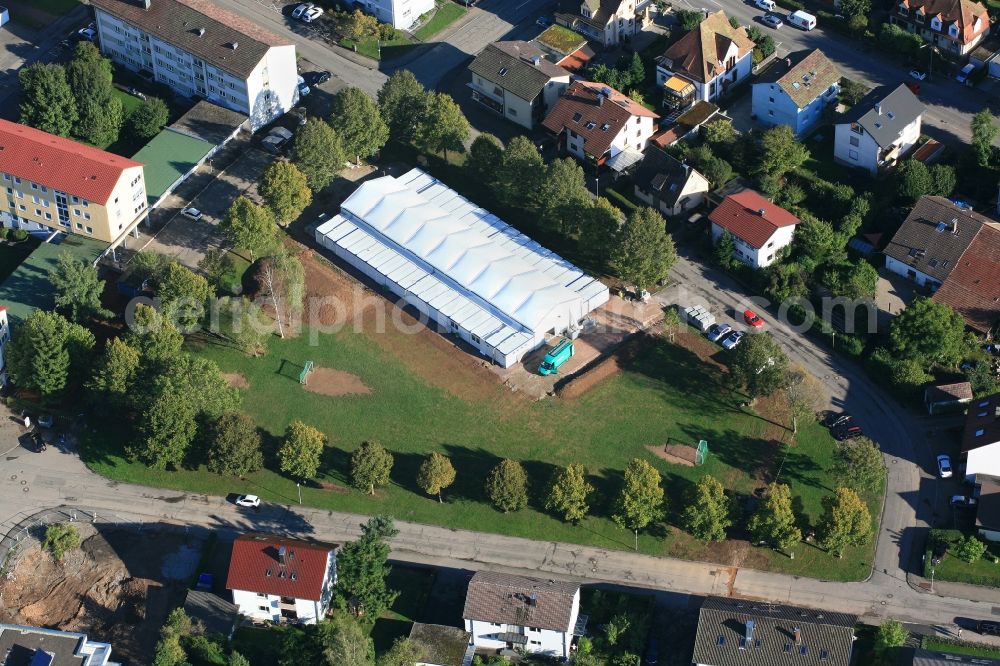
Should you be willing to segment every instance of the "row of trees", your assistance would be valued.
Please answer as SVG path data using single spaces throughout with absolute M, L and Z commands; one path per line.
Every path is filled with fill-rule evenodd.
M 168 110 L 163 101 L 154 97 L 147 98 L 126 118 L 122 102 L 114 93 L 112 82 L 113 70 L 111 61 L 103 57 L 95 45 L 87 41 L 77 44 L 73 59 L 68 66 L 52 63 L 35 63 L 21 69 L 18 74 L 21 89 L 20 122 L 63 137 L 73 136 L 94 145 L 105 146 L 116 141 L 124 128 L 131 139 L 144 142 L 159 132 L 168 120 Z

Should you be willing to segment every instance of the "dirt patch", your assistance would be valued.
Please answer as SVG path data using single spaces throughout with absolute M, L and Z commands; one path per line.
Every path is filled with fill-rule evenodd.
M 561 398 L 570 399 L 577 398 L 609 378 L 616 375 L 642 352 L 659 339 L 658 336 L 640 332 L 628 339 L 609 355 L 597 360 L 564 382 L 556 386 L 557 395 Z
M 695 465 L 697 449 L 691 446 L 676 444 L 668 444 L 664 446 L 654 445 L 647 445 L 645 448 L 653 455 L 664 460 L 669 463 L 692 467 Z
M 233 387 L 240 389 L 249 389 L 249 383 L 245 376 L 236 372 L 231 372 L 229 373 L 221 373 L 222 377 Z
M 342 485 L 329 482 L 320 482 L 319 484 L 321 489 L 326 491 L 333 492 L 340 494 L 345 494 L 350 492 L 350 489 Z
M 334 369 L 319 367 L 314 367 L 307 377 L 304 387 L 308 391 L 328 396 L 338 396 L 360 394 L 370 394 L 371 390 L 355 375 Z
M 78 524 L 83 542 L 80 548 L 67 554 L 61 562 L 57 562 L 34 541 L 27 544 L 17 562 L 10 579 L 0 581 L 0 622 L 50 627 L 87 633 L 114 646 L 116 662 L 149 663 L 161 627 L 170 608 L 181 603 L 191 574 L 196 569 L 201 541 L 170 532 L 143 531 L 141 537 L 130 531 L 97 532 L 90 524 Z

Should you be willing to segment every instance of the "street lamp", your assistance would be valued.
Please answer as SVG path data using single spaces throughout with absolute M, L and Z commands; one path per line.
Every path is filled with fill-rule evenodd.
M 301 506 L 302 503 L 301 486 L 299 482 L 296 483 L 298 494 L 298 501 Z
M 932 78 L 933 55 L 937 51 L 937 47 L 928 43 L 926 43 L 919 47 L 919 49 L 930 48 L 929 57 L 928 78 Z

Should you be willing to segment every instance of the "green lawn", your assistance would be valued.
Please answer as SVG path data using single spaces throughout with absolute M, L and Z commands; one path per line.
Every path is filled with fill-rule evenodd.
M 379 41 L 373 38 L 369 38 L 356 42 L 350 39 L 342 39 L 339 45 L 349 49 L 355 49 L 357 53 L 376 60 L 389 60 L 401 56 L 416 45 L 409 35 L 397 30 L 397 37 L 389 41 Z
M 968 563 L 962 560 L 957 556 L 954 544 L 963 534 L 957 530 L 933 530 L 931 537 L 928 541 L 928 550 L 925 555 L 924 576 L 929 579 L 931 575 L 931 570 L 933 566 L 935 580 L 951 581 L 993 587 L 1000 587 L 1000 565 L 993 562 L 993 556 L 1000 556 L 1000 548 L 990 542 L 986 542 L 988 547 L 984 557 L 973 563 Z M 936 565 L 932 565 L 931 558 L 934 540 L 939 537 L 949 542 L 947 553 L 943 556 L 940 563 Z
M 927 650 L 938 651 L 949 653 L 996 659 L 1000 657 L 1000 649 L 986 645 L 981 645 L 941 640 L 935 640 L 931 638 L 925 638 L 922 642 L 922 647 Z
M 759 483 L 755 477 L 769 475 L 781 465 L 781 480 L 791 484 L 797 508 L 804 521 L 816 522 L 822 497 L 834 491 L 828 478 L 834 441 L 816 423 L 801 428 L 796 445 L 788 448 L 789 430 L 738 406 L 744 397 L 725 389 L 719 372 L 686 348 L 661 342 L 644 353 L 623 372 L 576 400 L 528 402 L 499 390 L 485 399 L 464 399 L 427 383 L 365 334 L 347 328 L 334 335 L 319 335 L 317 345 L 309 346 L 309 335 L 271 342 L 268 355 L 253 359 L 213 342 L 191 345 L 193 351 L 217 362 L 225 372 L 241 372 L 250 384 L 244 395 L 244 409 L 255 416 L 264 432 L 266 460 L 274 468 L 273 454 L 289 421 L 299 418 L 322 429 L 331 438 L 318 480 L 327 486 L 303 488 L 304 503 L 332 510 L 366 513 L 389 512 L 400 520 L 620 549 L 632 548 L 632 534 L 614 525 L 607 509 L 621 482 L 621 471 L 633 456 L 650 460 L 663 474 L 673 521 L 693 483 L 704 474 L 714 474 L 744 504 Z M 291 503 L 297 499 L 294 482 L 268 469 L 243 482 L 219 477 L 205 470 L 157 471 L 123 460 L 119 443 L 127 434 L 111 430 L 125 427 L 108 419 L 84 446 L 83 458 L 96 471 L 114 479 L 206 493 L 252 492 L 272 501 Z M 841 580 L 857 580 L 867 575 L 872 548 L 848 550 L 843 559 L 834 559 L 811 545 L 802 544 L 793 560 L 765 549 L 749 549 L 744 565 Z M 597 489 L 591 515 L 575 527 L 542 512 L 540 494 L 556 465 L 585 463 Z M 524 463 L 535 489 L 530 509 L 501 515 L 485 503 L 482 485 L 488 471 L 505 455 Z M 349 453 L 367 439 L 378 440 L 396 455 L 391 485 L 374 496 L 348 489 Z M 726 559 L 725 546 L 705 546 L 666 524 L 641 532 L 639 546 L 644 553 L 702 559 Z M 359 375 L 372 394 L 331 398 L 303 390 L 297 378 L 305 361 Z M 449 455 L 459 475 L 455 484 L 445 491 L 445 505 L 419 492 L 414 479 L 422 458 L 432 450 Z M 651 455 L 644 447 L 670 441 L 693 444 L 705 438 L 712 449 L 707 464 L 698 468 L 673 465 Z M 683 335 L 692 345 L 710 345 L 700 337 Z M 459 353 L 427 348 L 427 354 Z M 869 497 L 874 516 L 879 502 Z
M 115 87 L 114 92 L 115 96 L 121 100 L 124 108 L 124 113 L 126 118 L 140 106 L 141 100 L 137 97 Z
M 20 243 L 9 244 L 5 242 L 0 243 L 0 284 L 24 261 L 38 245 L 38 242 L 30 238 Z
M 449 0 L 445 0 L 443 3 L 439 4 L 432 17 L 414 32 L 414 36 L 422 41 L 426 41 L 457 20 L 467 12 L 466 8 Z

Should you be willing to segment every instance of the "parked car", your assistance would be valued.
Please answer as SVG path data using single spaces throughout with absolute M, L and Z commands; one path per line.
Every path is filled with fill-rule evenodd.
M 987 343 L 982 345 L 982 350 L 994 355 L 1000 355 L 1000 344 L 991 343 Z
M 746 334 L 744 331 L 735 331 L 722 340 L 721 345 L 727 350 L 731 350 L 735 348 Z
M 969 79 L 970 75 L 975 71 L 975 66 L 972 64 L 966 64 L 960 71 L 956 76 L 955 79 L 957 82 L 968 85 L 973 85 Z
M 753 310 L 747 309 L 743 314 L 744 319 L 747 324 L 755 328 L 761 328 L 764 324 L 764 320 L 757 315 Z
M 200 220 L 203 214 L 200 210 L 194 207 L 187 207 L 181 210 L 181 215 L 182 215 L 196 221 Z
M 774 0 L 755 0 L 754 3 L 755 6 L 766 11 L 771 12 L 775 11 L 776 7 Z
M 313 5 L 303 13 L 302 18 L 304 22 L 310 23 L 322 16 L 325 11 L 321 8 Z
M 832 428 L 832 434 L 837 441 L 843 441 L 860 437 L 864 435 L 863 429 L 859 425 L 854 425 L 849 421 Z
M 291 14 L 292 18 L 298 19 L 302 19 L 305 14 L 308 10 L 314 6 L 310 3 L 301 3 L 293 9 Z
M 909 72 L 909 76 L 918 81 L 922 81 L 926 79 L 927 74 L 917 69 L 911 69 Z
M 129 87 L 127 91 L 129 94 L 134 96 L 142 100 L 146 100 L 146 96 L 144 93 L 133 87 Z
M 297 118 L 297 123 L 300 127 L 307 123 L 307 110 L 303 107 L 297 107 L 289 111 L 289 114 Z
M 54 419 L 53 415 L 49 414 L 44 414 L 38 417 L 38 424 L 40 428 L 51 429 L 54 425 Z
M 852 416 L 848 412 L 841 413 L 829 412 L 824 420 L 824 425 L 831 429 L 849 422 L 852 420 Z
M 94 41 L 96 38 L 96 30 L 90 27 L 86 27 L 78 30 L 70 36 L 77 41 Z
M 973 507 L 977 505 L 977 498 L 969 497 L 962 495 L 953 495 L 950 500 L 950 504 L 955 507 Z
M 938 473 L 941 478 L 951 478 L 953 472 L 949 455 L 942 454 L 937 456 L 937 463 Z
M 547 27 L 551 25 L 551 20 L 543 15 L 536 20 L 536 24 L 542 27 Z
M 978 622 L 977 627 L 978 632 L 982 635 L 1000 635 L 1000 622 L 989 620 L 982 620 Z
M 776 29 L 780 29 L 783 23 L 782 19 L 777 16 L 773 14 L 768 14 L 761 18 L 761 22 L 770 27 Z
M 313 72 L 309 72 L 304 76 L 304 80 L 308 85 L 313 86 L 321 85 L 330 79 L 332 75 L 330 71 L 324 70 L 325 71 Z
M 254 495 L 241 495 L 235 500 L 235 504 L 239 506 L 257 508 L 260 504 L 260 500 L 258 496 Z
M 710 327 L 706 333 L 706 337 L 713 342 L 717 342 L 726 336 L 732 331 L 732 327 L 727 324 L 715 324 Z
M 305 97 L 311 92 L 310 87 L 306 84 L 305 80 L 302 76 L 298 76 L 297 87 L 300 97 Z

